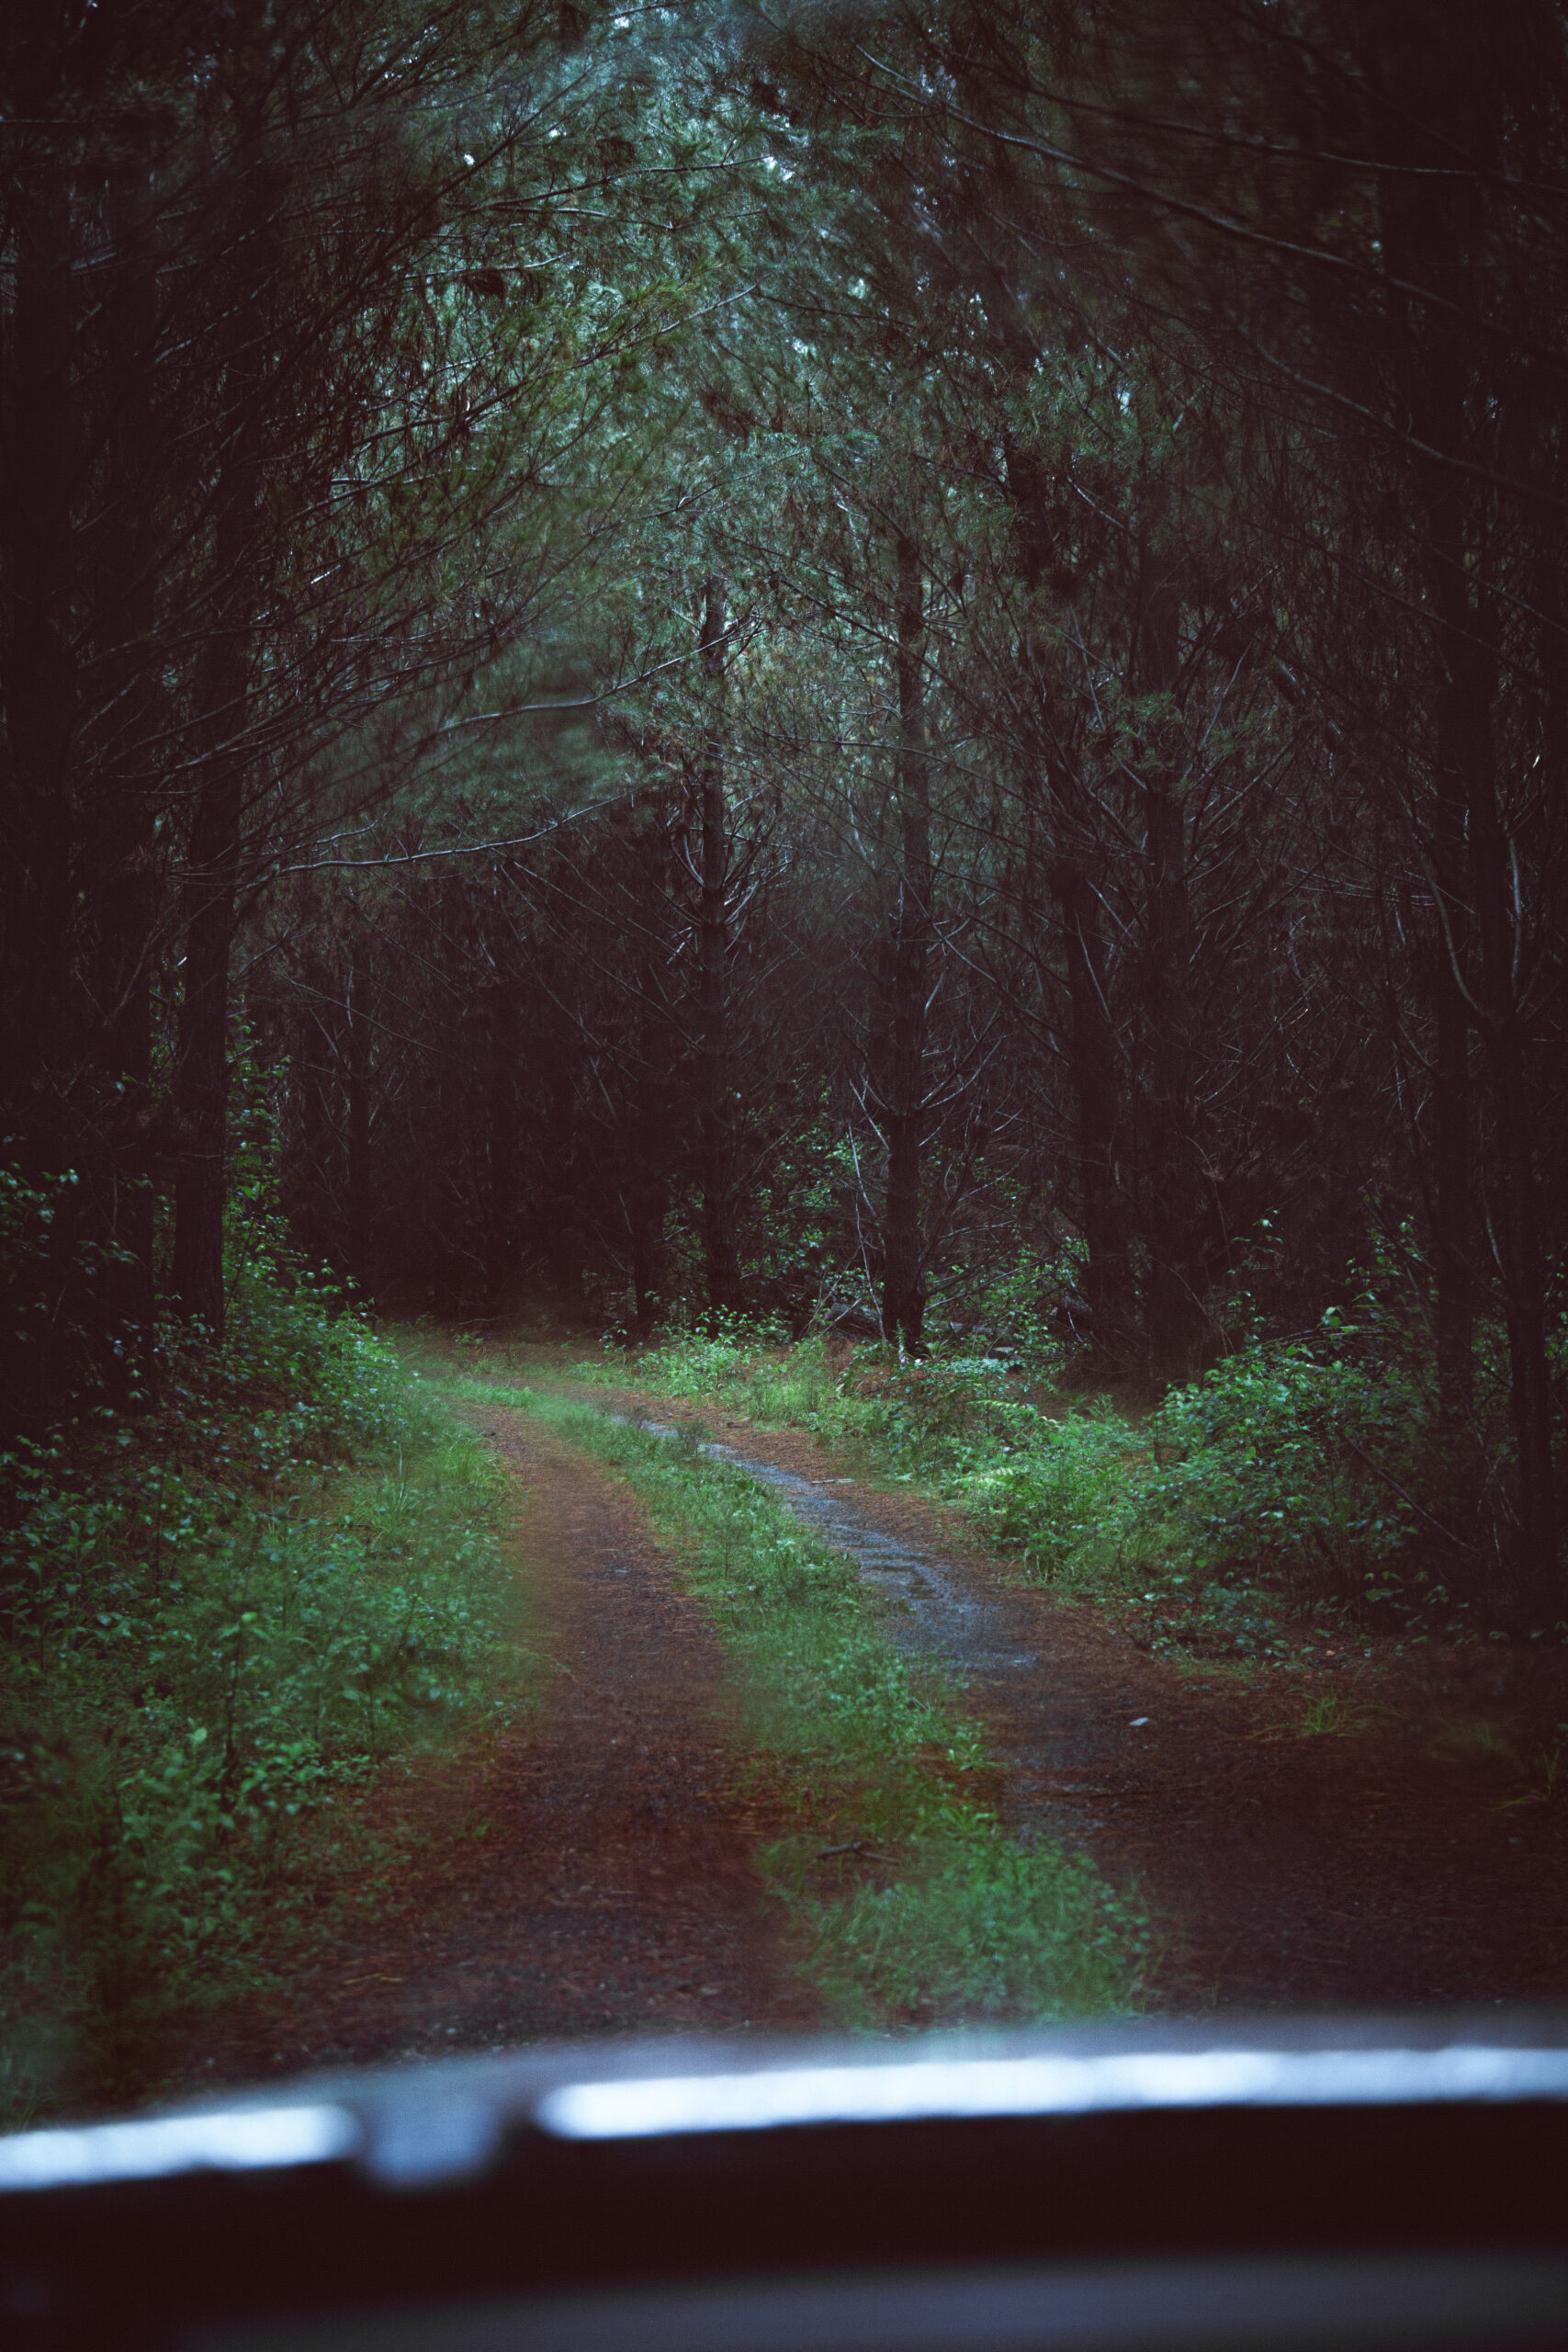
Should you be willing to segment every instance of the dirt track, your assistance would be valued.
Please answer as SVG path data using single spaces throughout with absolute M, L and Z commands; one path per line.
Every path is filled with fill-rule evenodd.
M 1143 1894 L 1168 1939 L 1156 2000 L 1170 2010 L 1460 2005 L 1568 1998 L 1568 1803 L 1540 1804 L 1505 1747 L 1461 1752 L 1450 1736 L 1507 1712 L 1532 1662 L 1500 1660 L 1480 1648 L 1368 1668 L 1356 1690 L 1369 1704 L 1369 1727 L 1356 1736 L 1299 1736 L 1304 1689 L 1299 1679 L 1269 1672 L 1249 1685 L 1223 1676 L 1195 1677 L 1142 1654 L 1112 1613 L 1032 1590 L 974 1545 L 957 1514 L 912 1496 L 874 1487 L 804 1434 L 759 1430 L 707 1407 L 696 1416 L 727 1450 L 808 1482 L 829 1506 L 828 1534 L 846 1510 L 879 1535 L 862 1574 L 886 1592 L 892 1637 L 955 1668 L 999 1767 L 995 1796 L 1014 1834 L 1051 1838 L 1090 1853 L 1114 1883 Z M 624 1391 L 615 1400 L 669 1415 L 670 1406 Z M 539 1378 L 559 1378 L 558 1362 L 540 1351 Z M 582 1402 L 606 1403 L 604 1390 L 580 1389 Z
M 620 1483 L 527 1417 L 496 1407 L 473 1416 L 520 1483 L 520 1573 L 530 1596 L 533 1642 L 549 1661 L 540 1710 L 378 1794 L 359 1816 L 367 1841 L 382 1831 L 412 1855 L 378 1922 L 277 2000 L 251 2007 L 182 2057 L 186 2082 L 629 2031 L 804 2028 L 826 2022 L 797 1978 L 750 1857 L 789 1825 L 747 1781 L 726 1660 Z M 1303 1738 L 1292 1728 L 1299 1685 L 1197 1680 L 1143 1655 L 1105 1611 L 1052 1601 L 974 1550 L 953 1513 L 854 1478 L 806 1437 L 739 1427 L 708 1413 L 716 1438 L 802 1480 L 875 1535 L 894 1570 L 879 1574 L 891 1634 L 956 1669 L 998 1766 L 994 1792 L 1010 1828 L 1089 1851 L 1113 1881 L 1142 1892 L 1169 1939 L 1157 2003 L 1170 2010 L 1475 2003 L 1568 1995 L 1568 1921 L 1562 1805 L 1517 1805 L 1517 1770 L 1500 1758 L 1441 1753 L 1407 1704 L 1361 1736 Z M 925 1563 L 939 1602 L 928 1615 L 902 1563 Z
M 999 1809 L 1016 1835 L 1050 1838 L 1090 1852 L 1112 1881 L 1142 1891 L 1170 1940 L 1156 1998 L 1168 2009 L 1425 2006 L 1568 1996 L 1568 1844 L 1561 1807 L 1521 1803 L 1517 1767 L 1503 1755 L 1442 1753 L 1431 1735 L 1452 1694 L 1408 1674 L 1385 1679 L 1386 1711 L 1360 1736 L 1300 1736 L 1301 1687 L 1294 1678 L 1267 1674 L 1250 1687 L 1222 1677 L 1199 1679 L 1144 1656 L 1108 1613 L 1031 1590 L 972 1545 L 956 1514 L 852 1477 L 808 1438 L 739 1425 L 708 1414 L 716 1434 L 732 1450 L 815 1484 L 831 1478 L 831 1505 L 878 1530 L 909 1565 L 889 1595 L 893 1637 L 957 1670 L 999 1766 Z M 1447 1661 L 1461 1693 L 1485 1705 L 1497 1662 L 1477 1651 Z
M 389 1781 L 357 1816 L 367 1850 L 386 1831 L 414 1856 L 378 1928 L 355 1939 L 277 2000 L 251 2006 L 179 2057 L 178 2075 L 197 2082 L 631 2031 L 779 2030 L 821 2022 L 817 2006 L 794 1977 L 750 1858 L 786 1825 L 740 1787 L 744 1768 L 723 1658 L 623 1489 L 595 1464 L 519 1414 L 497 1412 L 476 1417 L 520 1485 L 519 1567 L 530 1594 L 531 1640 L 547 1659 L 542 1709 L 405 1781 Z

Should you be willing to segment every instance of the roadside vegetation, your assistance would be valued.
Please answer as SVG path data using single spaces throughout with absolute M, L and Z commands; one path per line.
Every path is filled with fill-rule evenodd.
M 502 1478 L 477 1442 L 419 1394 L 389 1349 L 332 1292 L 264 1241 L 231 1252 L 228 1331 L 221 1343 L 173 1326 L 160 1335 L 154 1393 L 124 1417 L 107 1408 L 5 1457 L 0 1555 L 5 1633 L 0 1672 L 0 2117 L 14 2124 L 55 2106 L 123 2098 L 154 2081 L 169 2038 L 240 1992 L 265 1987 L 280 1958 L 304 1958 L 348 1905 L 376 1899 L 378 1858 L 355 1833 L 352 1797 L 372 1776 L 485 1709 L 515 1701 L 515 1632 L 497 1530 Z
M 1088 1860 L 1010 1838 L 988 1804 L 978 1728 L 963 1716 L 954 1690 L 933 1669 L 909 1665 L 887 1639 L 852 1566 L 742 1474 L 701 1453 L 690 1426 L 664 1434 L 558 1396 L 458 1381 L 452 1393 L 531 1411 L 621 1472 L 664 1535 L 739 1668 L 749 1736 L 762 1770 L 799 1815 L 799 1829 L 758 1857 L 763 1877 L 802 1931 L 807 1973 L 844 2023 L 871 2028 L 962 2020 L 1044 2020 L 1135 2008 L 1156 1960 L 1153 1933 L 1136 1904 L 1118 1894 Z
M 761 1425 L 805 1429 L 874 1476 L 917 1485 L 959 1509 L 1031 1581 L 1128 1611 L 1140 1645 L 1189 1667 L 1298 1668 L 1359 1657 L 1373 1635 L 1464 1644 L 1515 1635 L 1552 1643 L 1563 1629 L 1527 1621 L 1529 1600 L 1507 1583 L 1507 1390 L 1500 1347 L 1480 1362 L 1469 1426 L 1458 1434 L 1440 1428 L 1427 1336 L 1384 1261 L 1366 1275 L 1354 1307 L 1328 1310 L 1312 1331 L 1280 1338 L 1243 1327 L 1218 1364 L 1135 1411 L 1088 1383 L 1086 1359 L 1054 1341 L 1038 1316 L 937 1341 L 917 1358 L 817 1333 L 792 1343 L 778 1330 L 732 1318 L 714 1331 L 677 1329 L 631 1351 L 612 1343 L 578 1371 L 598 1383 L 635 1383 L 669 1398 L 711 1404 Z

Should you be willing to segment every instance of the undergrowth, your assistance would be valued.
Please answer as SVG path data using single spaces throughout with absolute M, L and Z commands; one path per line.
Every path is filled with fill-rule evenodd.
M 1084 1860 L 1012 1840 L 984 1801 L 979 1730 L 957 1712 L 953 1691 L 934 1671 L 911 1667 L 885 1636 L 852 1566 L 739 1472 L 703 1454 L 686 1431 L 665 1437 L 578 1404 L 489 1383 L 457 1383 L 457 1393 L 528 1409 L 619 1469 L 673 1544 L 720 1636 L 739 1663 L 750 1737 L 798 1810 L 802 1828 L 762 1857 L 764 1872 L 805 1935 L 810 1974 L 844 2021 L 865 2027 L 965 2018 L 1046 2019 L 1124 2009 L 1136 2004 L 1154 1958 L 1148 1923 Z
M 1183 1664 L 1297 1668 L 1345 1654 L 1353 1628 L 1380 1621 L 1411 1635 L 1470 1639 L 1485 1564 L 1434 1516 L 1429 1402 L 1406 1364 L 1358 1352 L 1356 1328 L 1332 1316 L 1317 1334 L 1283 1341 L 1252 1338 L 1201 1380 L 1175 1388 L 1136 1425 L 1108 1405 L 1043 1396 L 1014 1361 L 945 1352 L 899 1365 L 874 1345 L 838 1351 L 818 1337 L 787 1348 L 763 1345 L 739 1326 L 716 1337 L 687 1333 L 577 1367 L 580 1375 L 612 1384 L 628 1378 L 665 1396 L 716 1402 L 762 1425 L 803 1427 L 881 1478 L 919 1483 L 957 1507 L 1034 1582 L 1123 1605 L 1144 1646 Z
M 363 1892 L 367 1856 L 343 1800 L 377 1770 L 496 1699 L 513 1628 L 498 1537 L 500 1476 L 477 1442 L 421 1396 L 389 1349 L 330 1294 L 266 1261 L 238 1269 L 225 1342 L 167 1336 L 156 1408 L 122 1420 L 102 1411 L 59 1440 L 4 1458 L 8 1498 L 0 1524 L 0 2112 L 12 2123 L 60 2106 L 123 2098 L 156 2078 L 161 2051 L 205 2008 L 267 1983 L 270 1958 L 329 1931 L 334 1906 Z

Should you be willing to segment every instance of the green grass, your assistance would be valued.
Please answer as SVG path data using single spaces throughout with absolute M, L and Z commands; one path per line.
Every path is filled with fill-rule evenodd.
M 1133 1593 L 1138 1586 L 1145 1546 L 1129 1504 L 1130 1481 L 1147 1446 L 1117 1413 L 1099 1405 L 1055 1414 L 1042 1410 L 1009 1365 L 986 1357 L 937 1357 L 898 1368 L 874 1346 L 833 1353 L 820 1338 L 764 1350 L 737 1332 L 718 1339 L 686 1333 L 628 1354 L 617 1350 L 572 1367 L 574 1376 L 611 1385 L 629 1380 L 663 1396 L 716 1403 L 762 1426 L 806 1429 L 872 1476 L 920 1486 L 958 1507 L 1033 1579 L 1067 1591 Z
M 532 1412 L 622 1473 L 666 1538 L 738 1666 L 750 1740 L 799 1817 L 799 1829 L 762 1854 L 763 1874 L 799 1926 L 809 1973 L 842 2021 L 867 2028 L 965 2018 L 1047 2019 L 1127 2009 L 1139 2004 L 1155 1962 L 1153 1937 L 1139 1906 L 1119 1895 L 1088 1861 L 1011 1839 L 984 1799 L 985 1762 L 978 1726 L 962 1713 L 953 1687 L 935 1672 L 910 1667 L 886 1637 L 852 1567 L 741 1473 L 700 1453 L 689 1430 L 668 1439 L 551 1395 L 457 1380 L 451 1393 Z
M 1384 1718 L 1380 1711 L 1341 1692 L 1328 1691 L 1309 1699 L 1292 1730 L 1298 1737 L 1359 1737 L 1378 1728 Z
M 1420 1524 L 1400 1493 L 1416 1481 L 1425 1426 L 1416 1392 L 1398 1368 L 1371 1369 L 1341 1354 L 1348 1334 L 1325 1328 L 1320 1342 L 1250 1343 L 1197 1384 L 1175 1390 L 1135 1427 L 1105 1402 L 1043 1401 L 1016 1365 L 997 1358 L 941 1354 L 899 1366 L 874 1346 L 833 1353 L 819 1338 L 791 1347 L 763 1344 L 737 1329 L 716 1339 L 688 1333 L 574 1366 L 576 1377 L 715 1405 L 761 1425 L 804 1428 L 874 1478 L 916 1485 L 956 1508 L 1033 1583 L 1122 1607 L 1144 1646 L 1176 1664 L 1292 1671 L 1318 1663 L 1327 1634 L 1371 1614 L 1414 1634 L 1469 1638 L 1468 1614 L 1420 1558 Z
M 474 1437 L 419 1392 L 391 1353 L 359 1323 L 257 1278 L 240 1298 L 225 1349 L 173 1346 L 157 1411 L 96 1427 L 8 1462 L 13 1495 L 0 1533 L 0 2114 L 14 2124 L 61 2107 L 130 2098 L 154 2084 L 172 2035 L 329 1938 L 342 1909 L 366 1894 L 368 1854 L 348 1827 L 344 1804 L 375 1775 L 516 1694 L 515 1585 L 500 1551 L 502 1476 Z

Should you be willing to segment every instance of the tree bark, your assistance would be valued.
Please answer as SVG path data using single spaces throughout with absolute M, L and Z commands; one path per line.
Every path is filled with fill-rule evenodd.
M 1464 998 L 1471 959 L 1471 912 L 1464 867 L 1464 786 L 1451 696 L 1444 694 L 1438 716 L 1438 751 L 1433 833 L 1436 931 L 1433 945 L 1432 998 L 1434 1022 L 1432 1170 L 1436 1350 L 1439 1431 L 1448 1438 L 1459 1434 L 1470 1418 L 1472 1401 L 1477 1234 L 1471 1162 L 1470 1013 Z
M 184 897 L 185 953 L 175 1096 L 176 1150 L 173 1288 L 181 1314 L 221 1337 L 226 1318 L 223 1249 L 227 1186 L 228 1032 L 231 952 L 233 938 L 244 763 L 241 741 L 245 718 L 250 662 L 250 629 L 233 607 L 245 590 L 252 537 L 251 486 L 247 479 L 231 486 L 220 510 L 214 570 L 227 619 L 215 626 L 198 664 L 198 697 L 203 718 L 203 773 L 190 839 Z
M 648 892 L 643 951 L 638 960 L 639 1027 L 634 1101 L 636 1132 L 628 1167 L 627 1214 L 632 1266 L 634 1325 L 639 1340 L 652 1335 L 664 1302 L 669 1270 L 665 1229 L 676 1122 L 671 1112 L 671 1074 L 680 1061 L 678 1021 L 669 997 L 667 944 L 657 912 L 674 902 L 671 806 L 661 794 L 655 798 L 646 852 L 639 863 L 641 883 Z
M 228 1039 L 230 963 L 234 921 L 241 793 L 240 761 L 227 749 L 214 751 L 212 769 L 201 786 L 189 849 L 182 995 L 178 1028 L 175 1115 L 176 1144 L 173 1289 L 181 1314 L 221 1337 L 226 1320 L 223 1246 L 227 1184 Z M 226 643 L 224 660 L 214 664 L 228 684 L 243 691 L 243 652 Z
M 357 919 L 350 943 L 345 1015 L 346 1110 L 345 1263 L 359 1289 L 368 1290 L 371 1275 L 371 1231 L 373 1217 L 370 1158 L 372 1113 L 371 1029 L 369 1004 L 371 989 L 369 953 Z
M 1145 1012 L 1150 1044 L 1143 1223 L 1149 1259 L 1145 1319 L 1150 1355 L 1162 1367 L 1186 1368 L 1201 1319 L 1191 1282 L 1192 1245 L 1198 1221 L 1190 1105 L 1191 1023 L 1190 989 L 1191 930 L 1186 866 L 1186 823 L 1178 778 L 1172 775 L 1162 727 L 1145 753 L 1143 785 L 1147 887 L 1145 961 Z M 1180 598 L 1175 560 L 1145 553 L 1140 599 L 1137 684 L 1143 695 L 1171 695 L 1178 682 Z
M 297 1192 L 296 1227 L 309 1260 L 313 1265 L 331 1259 L 334 1153 L 330 1103 L 333 1057 L 324 1023 L 325 1008 L 330 1001 L 329 974 L 316 951 L 310 950 L 300 969 L 304 999 L 300 1011 L 295 1052 L 299 1105 L 300 1165 Z
M 76 425 L 72 365 L 74 338 L 73 249 L 67 189 L 62 184 L 43 189 L 21 206 L 16 227 L 16 296 L 8 334 L 5 480 L 10 618 L 6 685 L 7 757 L 4 808 L 0 813 L 0 912 L 5 999 L 9 1011 L 7 1091 L 28 1130 L 37 1125 L 39 1108 L 33 1081 L 48 1069 L 62 1014 L 72 995 L 69 973 L 73 935 L 72 871 L 75 811 L 70 766 L 75 716 L 70 606 Z
M 1114 1361 L 1123 1344 L 1132 1317 L 1125 1207 L 1115 1165 L 1117 1120 L 1116 1040 L 1106 996 L 1104 945 L 1092 891 L 1081 863 L 1066 855 L 1055 863 L 1050 878 L 1058 899 L 1065 940 L 1070 1013 L 1069 1069 L 1075 1115 L 1078 1220 L 1087 1250 L 1084 1288 L 1090 1321 L 1090 1340 L 1098 1355 Z
M 897 686 L 898 711 L 897 801 L 900 849 L 897 897 L 892 946 L 892 1050 L 885 1100 L 888 1163 L 885 1216 L 882 1324 L 885 1341 L 914 1350 L 921 1341 L 924 1306 L 920 1202 L 925 1103 L 925 1057 L 932 892 L 924 672 L 924 602 L 919 551 L 914 539 L 900 534 L 897 553 Z
M 563 1058 L 558 1057 L 548 1078 L 549 1115 L 547 1242 L 553 1283 L 568 1308 L 578 1308 L 582 1303 L 585 1246 L 579 1206 L 580 1149 L 573 1073 Z
M 515 1306 L 519 1256 L 518 1207 L 520 998 L 519 983 L 504 964 L 505 945 L 498 940 L 496 949 L 497 969 L 490 989 L 488 1275 L 491 1306 L 502 1313 Z
M 1439 1209 L 1440 1334 L 1453 1408 L 1468 1377 L 1467 1262 L 1460 1154 L 1468 1120 L 1468 1069 L 1461 1061 L 1461 1007 L 1478 1034 L 1490 1127 L 1476 1188 L 1488 1195 L 1508 1343 L 1511 1400 L 1517 1453 L 1515 1580 L 1523 1608 L 1540 1624 L 1562 1614 L 1547 1345 L 1547 1311 L 1526 1016 L 1517 975 L 1522 944 L 1509 883 L 1512 851 L 1499 795 L 1493 725 L 1500 681 L 1496 611 L 1487 585 L 1489 498 L 1469 465 L 1495 462 L 1496 421 L 1507 414 L 1493 355 L 1464 322 L 1485 311 L 1478 297 L 1488 250 L 1483 185 L 1503 158 L 1501 117 L 1477 109 L 1460 51 L 1428 41 L 1411 19 L 1397 62 L 1414 166 L 1445 165 L 1423 189 L 1409 170 L 1386 175 L 1379 196 L 1390 277 L 1389 316 L 1400 388 L 1418 446 L 1412 483 L 1423 522 L 1433 677 L 1438 914 L 1449 912 L 1448 967 L 1437 984 L 1438 1149 L 1450 1202 Z M 1467 168 L 1446 168 L 1459 144 Z
M 152 436 L 150 348 L 156 323 L 155 287 L 138 197 L 123 193 L 108 209 L 115 256 L 103 309 L 106 350 L 116 390 L 109 424 L 110 515 L 99 632 L 107 646 L 105 706 L 115 714 L 113 736 L 106 750 L 97 826 L 96 998 L 100 1018 L 98 1069 L 104 1099 L 108 1164 L 102 1222 L 110 1254 L 103 1276 L 108 1399 L 118 1409 L 150 1398 L 155 1375 L 155 1321 L 152 957 L 157 892 L 157 863 L 149 746 L 158 706 L 154 576 L 150 554 Z
M 218 461 L 210 602 L 213 622 L 196 665 L 195 691 L 199 780 L 183 895 L 186 946 L 175 1096 L 176 1154 L 173 1286 L 180 1312 L 221 1336 L 226 1319 L 223 1254 L 227 1167 L 230 960 L 235 922 L 259 549 L 259 457 L 264 424 L 261 403 L 267 373 L 266 304 L 276 258 L 273 211 L 276 190 L 258 167 L 236 181 L 242 213 L 236 216 L 236 242 L 249 256 L 249 276 L 236 290 L 226 327 L 218 389 L 224 438 Z
M 79 426 L 73 360 L 76 335 L 75 246 L 65 179 L 39 177 L 17 205 L 15 297 L 4 334 L 0 585 L 6 592 L 6 640 L 0 650 L 6 723 L 0 730 L 0 986 L 6 1009 L 6 1051 L 0 1055 L 0 1126 L 28 1182 L 78 1165 L 78 1146 L 54 1078 L 76 1057 L 69 1046 L 80 992 L 74 967 L 80 939 L 73 876 L 78 849 L 73 756 L 78 716 L 73 652 L 73 490 Z M 82 1283 L 80 1241 L 94 1238 L 94 1202 L 78 1194 L 59 1204 L 39 1282 L 49 1306 L 26 1338 L 8 1315 L 0 1328 L 0 1433 L 46 1427 L 63 1401 L 100 1370 L 103 1303 Z
M 1464 763 L 1473 918 L 1479 953 L 1479 1020 L 1492 1104 L 1495 1225 L 1509 1351 L 1511 1399 L 1517 1451 L 1517 1580 L 1529 1610 L 1548 1622 L 1561 1611 L 1545 1281 L 1532 1135 L 1525 1018 L 1516 982 L 1517 937 L 1509 888 L 1510 848 L 1498 803 L 1491 722 L 1497 665 L 1488 616 L 1475 605 L 1463 571 L 1439 559 L 1438 600 L 1457 747 Z
M 1510 1393 L 1517 1456 L 1515 1580 L 1527 1612 L 1548 1623 L 1562 1611 L 1544 1270 L 1526 1023 L 1517 978 L 1520 945 L 1509 880 L 1512 853 L 1498 794 L 1493 718 L 1500 673 L 1495 616 L 1484 584 L 1474 493 L 1456 461 L 1469 446 L 1466 401 L 1468 351 L 1447 322 L 1427 330 L 1412 357 L 1416 429 L 1428 447 L 1450 458 L 1422 465 L 1434 662 L 1438 758 L 1436 829 L 1439 856 L 1457 867 L 1453 833 L 1461 820 L 1468 872 L 1468 930 L 1474 950 L 1470 989 L 1492 1117 L 1487 1174 L 1509 1352 Z M 1448 943 L 1450 968 L 1437 996 L 1439 1046 L 1457 1060 L 1458 1008 L 1444 1006 L 1450 980 L 1461 998 L 1466 982 L 1456 944 Z M 1462 1257 L 1457 1269 L 1447 1343 L 1456 1354 L 1465 1332 Z M 1462 1102 L 1457 1081 L 1441 1111 L 1450 1124 L 1448 1151 L 1457 1155 Z M 1462 258 L 1476 242 L 1461 202 L 1450 229 L 1454 254 Z M 1447 252 L 1436 257 L 1438 282 L 1460 284 L 1461 275 Z M 1455 894 L 1457 871 L 1445 877 L 1439 865 L 1439 898 Z
M 705 1277 L 710 1317 L 735 1312 L 740 1304 L 739 1260 L 736 1248 L 732 1124 L 728 1094 L 728 888 L 729 842 L 725 783 L 725 679 L 726 587 L 716 575 L 705 583 L 700 643 L 705 691 L 705 736 L 697 781 L 699 829 L 699 1026 L 697 1118 Z

